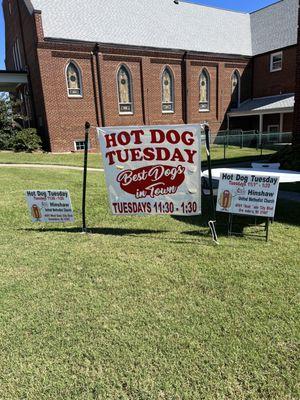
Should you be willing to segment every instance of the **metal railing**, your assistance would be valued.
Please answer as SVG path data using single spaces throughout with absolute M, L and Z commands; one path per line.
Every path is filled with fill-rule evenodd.
M 212 146 L 223 146 L 224 159 L 226 159 L 228 150 L 230 147 L 234 147 L 242 149 L 246 148 L 249 149 L 255 149 L 259 155 L 263 156 L 263 150 L 279 150 L 282 145 L 290 144 L 292 141 L 292 132 L 260 132 L 253 130 L 249 131 L 237 130 L 231 130 L 229 131 L 220 131 L 215 137 L 211 137 L 211 142 Z

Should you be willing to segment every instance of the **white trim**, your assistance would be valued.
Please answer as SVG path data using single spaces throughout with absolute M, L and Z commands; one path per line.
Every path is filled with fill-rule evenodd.
M 262 111 L 257 110 L 241 112 L 230 112 L 227 114 L 231 117 L 236 117 L 261 115 L 262 114 L 273 114 L 284 113 L 284 114 L 288 113 L 292 113 L 294 112 L 294 108 L 293 107 L 289 107 L 289 108 L 284 109 L 282 108 L 278 109 L 264 110 L 260 110 Z
M 263 132 L 263 114 L 260 114 L 259 117 L 259 132 Z
M 65 67 L 65 76 L 66 82 L 67 94 L 68 98 L 75 98 L 80 99 L 78 98 L 83 98 L 83 89 L 82 78 L 82 74 L 81 69 L 77 62 L 72 59 L 70 59 L 67 63 Z M 67 71 L 70 64 L 74 64 L 77 69 L 79 78 L 79 84 L 80 94 L 75 94 L 77 95 L 70 94 L 69 90 L 68 81 Z
M 283 52 L 281 51 L 273 53 L 270 56 L 270 72 L 274 72 L 281 71 L 283 66 Z M 281 55 L 281 67 L 277 68 L 274 68 L 273 65 L 274 61 L 274 57 L 278 56 Z
M 80 151 L 84 151 L 84 147 L 83 149 L 77 149 L 76 144 L 80 142 L 80 143 L 84 143 L 85 145 L 85 140 L 83 139 L 75 139 L 73 142 L 74 146 L 74 150 L 77 152 Z M 89 139 L 88 144 L 88 150 L 92 149 L 91 148 L 91 143 Z
M 200 96 L 201 86 L 201 81 L 200 83 L 202 73 L 204 73 L 205 74 L 207 79 L 208 93 L 208 99 L 207 104 L 208 102 L 208 108 L 204 109 L 201 109 L 200 106 L 201 102 L 199 98 L 199 112 L 210 112 L 211 98 L 211 82 L 210 75 L 207 69 L 208 68 L 203 67 L 201 70 L 199 77 L 198 88 L 199 86 L 199 94 Z
M 283 132 L 283 128 L 284 118 L 284 114 L 282 113 L 280 113 L 280 127 L 279 125 L 280 132 Z
M 119 111 L 119 114 L 122 115 L 134 115 L 134 113 L 132 112 L 127 111 L 129 112 L 126 111 Z
M 267 126 L 267 132 L 270 133 L 278 133 L 280 132 L 280 128 L 279 124 L 271 124 Z M 270 128 L 274 128 L 275 127 L 277 128 L 276 132 L 270 132 Z
M 134 105 L 133 86 L 133 80 L 131 71 L 129 67 L 124 63 L 120 63 L 117 69 L 116 78 L 117 95 L 118 105 L 118 109 L 119 115 L 125 115 L 123 116 L 130 115 L 134 115 Z M 124 103 L 122 103 L 120 102 L 119 91 L 119 82 L 118 75 L 119 77 L 119 72 L 122 67 L 124 67 L 128 73 L 129 77 L 129 86 L 131 98 L 131 102 L 130 102 L 126 104 L 131 104 L 132 111 L 121 111 L 120 109 L 120 105 Z
M 174 114 L 175 112 L 175 77 L 174 73 L 172 69 L 169 65 L 165 65 L 162 70 L 160 79 L 161 85 L 161 108 L 162 114 Z M 171 96 L 172 102 L 170 103 L 164 103 L 163 100 L 163 77 L 164 73 L 166 70 L 169 71 L 171 79 L 171 83 L 172 87 Z M 172 104 L 172 109 L 170 110 L 163 110 L 163 104 Z

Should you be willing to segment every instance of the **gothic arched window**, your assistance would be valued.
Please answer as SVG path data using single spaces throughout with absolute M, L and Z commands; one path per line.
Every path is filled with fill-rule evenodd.
M 231 81 L 231 106 L 232 108 L 236 108 L 239 107 L 240 101 L 240 75 L 238 71 L 237 70 L 232 74 Z
M 162 82 L 161 80 L 162 88 L 162 112 L 166 113 L 170 112 L 168 113 L 174 112 L 174 80 L 172 72 L 169 67 L 165 67 L 165 68 L 162 74 Z
M 81 97 L 82 95 L 82 82 L 80 69 L 74 61 L 70 61 L 66 69 L 66 76 L 67 84 L 68 96 L 71 97 Z
M 119 69 L 117 74 L 118 94 L 119 112 L 120 114 L 133 113 L 132 85 L 131 76 L 129 69 L 124 65 L 121 65 Z
M 200 86 L 199 91 L 200 95 L 199 102 L 199 110 L 202 111 L 209 111 L 210 107 L 210 78 L 208 73 L 206 69 L 203 69 L 200 75 L 200 79 L 199 82 Z

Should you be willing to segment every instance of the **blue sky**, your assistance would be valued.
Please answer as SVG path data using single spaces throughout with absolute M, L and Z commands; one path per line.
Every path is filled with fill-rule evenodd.
M 273 3 L 277 1 L 271 0 L 188 0 L 195 3 L 204 4 L 210 6 L 218 7 L 228 9 L 247 12 L 253 11 Z M 2 5 L 0 8 L 0 69 L 4 69 L 5 47 L 4 24 L 2 9 Z

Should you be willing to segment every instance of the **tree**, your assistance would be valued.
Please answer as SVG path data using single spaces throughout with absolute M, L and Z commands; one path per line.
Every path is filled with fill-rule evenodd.
M 0 93 L 0 150 L 7 149 L 11 149 L 13 141 L 18 132 L 23 129 L 22 123 L 27 119 L 21 112 L 21 104 L 19 100 L 15 100 L 11 98 L 5 93 Z

